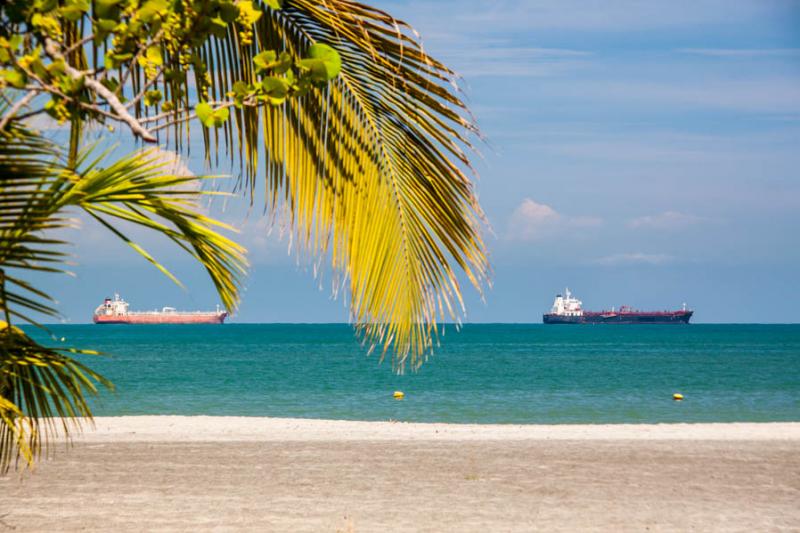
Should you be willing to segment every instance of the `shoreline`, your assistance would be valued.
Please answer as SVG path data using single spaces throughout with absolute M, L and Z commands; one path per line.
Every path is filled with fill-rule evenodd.
M 222 416 L 147 415 L 141 416 L 95 417 L 93 426 L 85 422 L 82 432 L 73 435 L 73 442 L 216 442 L 253 441 L 422 441 L 427 440 L 456 441 L 579 440 L 685 440 L 748 441 L 757 440 L 800 441 L 800 422 L 674 423 L 639 424 L 560 424 L 546 425 L 433 423 L 386 421 L 363 421 L 287 418 Z

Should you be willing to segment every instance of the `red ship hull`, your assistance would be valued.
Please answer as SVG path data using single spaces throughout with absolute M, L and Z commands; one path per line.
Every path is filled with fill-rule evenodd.
M 95 324 L 222 324 L 227 316 L 227 312 L 220 312 L 218 313 L 157 313 L 117 315 L 94 315 L 93 320 Z

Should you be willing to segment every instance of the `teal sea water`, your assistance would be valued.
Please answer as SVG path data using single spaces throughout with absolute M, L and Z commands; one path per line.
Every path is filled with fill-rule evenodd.
M 416 373 L 394 374 L 388 361 L 381 364 L 376 356 L 367 357 L 348 325 L 227 324 L 223 326 L 160 326 L 70 325 L 50 327 L 57 337 L 66 337 L 66 345 L 97 349 L 113 356 L 83 358 L 116 384 L 116 393 L 105 392 L 93 403 L 96 415 L 198 414 L 473 423 L 607 423 L 749 421 L 800 421 L 800 325 L 587 326 L 502 325 L 465 325 L 460 332 L 449 326 L 434 356 Z M 405 401 L 393 400 L 393 390 L 405 391 Z M 674 391 L 686 396 L 683 402 L 672 401 Z

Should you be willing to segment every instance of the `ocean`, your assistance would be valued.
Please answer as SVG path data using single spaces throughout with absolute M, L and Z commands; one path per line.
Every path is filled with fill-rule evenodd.
M 419 371 L 395 375 L 388 360 L 380 364 L 378 355 L 368 356 L 348 325 L 339 324 L 230 324 L 218 325 L 53 325 L 51 330 L 63 343 L 35 335 L 48 343 L 100 350 L 109 356 L 80 358 L 115 383 L 116 392 L 103 391 L 92 403 L 95 415 L 225 415 L 468 423 L 608 423 L 800 421 L 800 325 L 578 326 L 548 326 L 537 324 L 467 324 L 459 331 L 448 325 L 439 347 Z M 395 389 L 405 392 L 404 400 L 393 399 Z M 682 402 L 672 400 L 674 392 L 685 395 Z

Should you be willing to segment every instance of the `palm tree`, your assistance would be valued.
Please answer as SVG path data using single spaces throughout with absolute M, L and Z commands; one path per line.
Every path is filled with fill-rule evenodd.
M 90 162 L 81 144 L 85 123 L 119 124 L 145 143 L 163 143 L 179 152 L 200 121 L 207 161 L 217 163 L 221 153 L 241 169 L 239 186 L 251 193 L 263 187 L 269 212 L 287 211 L 298 249 L 310 256 L 330 260 L 336 285 L 349 293 L 350 318 L 366 343 L 391 357 L 396 370 L 420 365 L 436 342 L 438 322 L 463 315 L 460 275 L 480 290 L 489 269 L 480 232 L 483 216 L 470 179 L 470 138 L 478 132 L 459 94 L 456 74 L 426 53 L 411 27 L 387 13 L 350 0 L 215 0 L 110 0 L 94 4 L 73 0 L 37 13 L 28 1 L 14 0 L 0 10 L 0 61 L 9 65 L 4 99 L 9 101 L 0 118 L 2 155 L 0 202 L 20 202 L 20 214 L 2 218 L 4 250 L 22 235 L 34 240 L 21 251 L 35 255 L 0 267 L 35 268 L 63 260 L 46 234 L 64 223 L 59 214 L 71 205 L 83 209 L 163 269 L 156 261 L 115 229 L 113 218 L 128 220 L 166 234 L 204 264 L 228 308 L 235 306 L 243 263 L 242 250 L 214 230 L 215 222 L 193 211 L 191 191 L 174 192 L 181 179 L 160 174 L 154 164 L 129 156 L 103 170 L 98 160 Z M 38 446 L 36 421 L 51 414 L 89 416 L 82 390 L 92 391 L 103 379 L 61 353 L 37 346 L 31 349 L 59 361 L 62 377 L 19 377 L 16 369 L 0 375 L 0 408 L 5 424 L 0 437 L 0 456 L 8 458 L 13 445 L 28 454 Z M 29 346 L 30 339 L 10 325 L 12 319 L 29 320 L 13 306 L 46 313 L 56 313 L 36 288 L 6 273 L 3 282 L 34 293 L 40 300 L 3 293 L 0 303 L 6 312 L 6 346 Z M 70 145 L 65 155 L 19 123 L 43 111 L 71 123 Z M 34 39 L 11 41 L 26 19 Z M 0 368 L 7 369 L 16 352 L 3 347 Z M 96 194 L 63 191 L 85 191 L 91 182 L 98 188 Z M 37 215 L 36 223 L 21 220 L 28 211 Z

